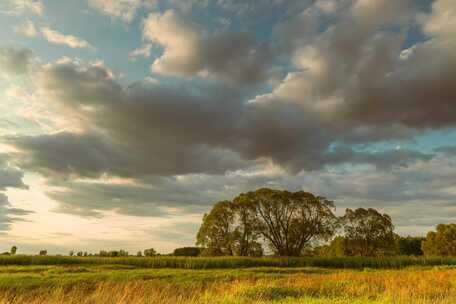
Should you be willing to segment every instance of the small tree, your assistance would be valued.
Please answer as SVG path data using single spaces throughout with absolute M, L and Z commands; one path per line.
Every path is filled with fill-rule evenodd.
M 144 250 L 144 256 L 148 257 L 152 257 L 157 255 L 157 253 L 153 248 L 149 248 L 149 249 Z
M 74 252 L 72 249 L 69 253 L 69 256 L 74 256 Z
M 425 255 L 430 256 L 434 255 L 437 256 L 456 256 L 456 224 L 452 223 L 450 224 L 439 224 L 437 227 L 436 232 L 432 231 L 428 232 L 426 239 L 422 243 L 422 249 Z
M 39 253 L 40 256 L 46 256 L 47 254 L 47 250 L 40 250 Z
M 142 257 L 142 252 L 140 251 L 138 251 L 136 256 L 138 257 Z
M 362 256 L 373 256 L 389 254 L 394 254 L 395 249 L 394 234 L 393 232 L 394 228 L 391 218 L 386 214 L 382 214 L 371 208 L 367 209 L 361 208 L 355 209 L 357 210 L 346 209 L 346 214 L 341 218 L 344 224 L 345 238 L 345 251 L 347 255 Z
M 17 251 L 17 246 L 12 246 L 10 251 L 11 255 L 15 255 Z

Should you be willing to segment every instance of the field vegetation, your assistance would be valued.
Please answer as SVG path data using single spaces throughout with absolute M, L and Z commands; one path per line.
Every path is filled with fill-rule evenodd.
M 263 267 L 212 269 L 154 269 L 122 264 L 76 264 L 72 265 L 48 265 L 4 266 L 0 267 L 0 303 L 28 303 L 32 304 L 45 303 L 84 303 L 103 304 L 108 303 L 201 304 L 286 303 L 318 304 L 381 304 L 391 303 L 448 304 L 456 302 L 456 269 L 448 266 L 432 267 L 411 267 L 404 269 L 334 269 L 311 267 Z

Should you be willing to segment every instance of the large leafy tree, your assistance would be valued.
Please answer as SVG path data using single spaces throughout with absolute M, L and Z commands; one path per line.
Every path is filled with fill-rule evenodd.
M 428 232 L 426 239 L 422 243 L 422 249 L 425 255 L 452 256 L 456 256 L 456 224 L 452 223 L 450 224 L 441 224 L 437 225 L 436 232 L 432 231 Z
M 295 192 L 282 191 L 264 188 L 256 191 L 241 194 L 233 200 L 235 204 L 244 206 L 251 215 L 250 223 L 252 231 L 262 236 L 271 249 L 278 255 L 285 256 L 299 256 L 303 251 L 304 247 L 314 240 L 329 238 L 333 233 L 336 225 L 337 219 L 333 213 L 334 207 L 333 202 L 321 197 L 315 196 L 310 193 L 301 191 Z
M 371 208 L 367 209 L 359 208 L 354 210 L 350 209 L 347 209 L 345 214 L 342 218 L 345 234 L 345 251 L 347 255 L 374 256 L 378 255 L 393 254 L 395 250 L 394 229 L 391 218 L 386 214 L 381 214 L 376 210 Z
M 265 188 L 241 194 L 235 198 L 233 202 L 225 201 L 217 203 L 210 212 L 204 216 L 202 224 L 197 236 L 197 244 L 206 247 L 204 254 L 211 255 L 227 255 L 258 256 L 264 254 L 261 240 L 273 250 L 275 254 L 283 256 L 298 256 L 302 254 L 304 247 L 314 240 L 327 239 L 333 234 L 337 223 L 337 218 L 334 214 L 334 203 L 323 197 L 315 196 L 310 193 L 301 191 L 293 192 L 274 190 Z

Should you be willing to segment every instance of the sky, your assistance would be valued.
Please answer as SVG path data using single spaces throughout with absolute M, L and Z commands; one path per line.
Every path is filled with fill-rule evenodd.
M 437 224 L 453 222 L 456 216 L 456 18 L 455 0 L 134 0 L 2 0 L 0 4 L 0 252 L 17 244 L 21 253 L 35 253 L 44 248 L 53 254 L 83 251 L 126 249 L 132 253 L 151 247 L 165 254 L 177 247 L 192 246 L 203 215 L 217 201 L 234 198 L 239 193 L 263 187 L 308 191 L 335 201 L 337 214 L 342 214 L 346 208 L 373 207 L 391 215 L 397 232 L 402 235 L 424 235 Z

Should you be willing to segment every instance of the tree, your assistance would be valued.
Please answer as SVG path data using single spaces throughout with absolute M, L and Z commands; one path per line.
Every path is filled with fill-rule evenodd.
M 456 255 L 456 224 L 452 223 L 450 224 L 439 224 L 436 228 L 436 232 L 432 231 L 428 232 L 426 239 L 422 243 L 422 250 L 424 253 L 424 255 L 431 256 L 452 256 Z
M 176 256 L 190 256 L 195 257 L 200 255 L 202 251 L 202 248 L 196 247 L 181 247 L 183 248 L 178 248 L 174 250 L 173 255 Z
M 74 250 L 72 250 L 69 252 L 69 256 L 73 256 L 74 254 Z
M 257 231 L 266 241 L 269 246 L 277 255 L 284 256 L 300 256 L 305 248 L 310 242 L 328 238 L 332 236 L 337 225 L 337 218 L 333 212 L 335 208 L 333 202 L 323 197 L 317 196 L 303 191 L 293 192 L 274 190 L 264 188 L 256 191 L 241 194 L 234 200 L 239 204 L 243 204 L 252 210 L 255 217 L 252 223 L 254 231 Z
M 228 201 L 217 202 L 209 214 L 205 214 L 203 221 L 197 236 L 197 244 L 206 247 L 202 255 L 225 255 L 258 256 L 263 255 L 263 245 L 260 241 L 264 242 L 277 254 L 283 256 L 298 256 L 302 254 L 303 250 L 310 242 L 329 238 L 334 232 L 337 222 L 337 217 L 333 214 L 334 206 L 333 202 L 303 191 L 293 192 L 274 190 L 264 188 L 256 191 L 240 194 L 232 202 Z
M 395 245 L 393 232 L 394 228 L 390 217 L 386 214 L 382 214 L 371 208 L 367 209 L 361 208 L 355 209 L 357 210 L 346 209 L 346 214 L 342 217 L 342 221 L 344 224 L 345 238 L 345 252 L 347 255 L 358 256 L 373 256 L 389 254 L 394 254 Z
M 418 256 L 423 255 L 423 252 L 421 248 L 422 242 L 426 239 L 423 237 L 410 237 L 412 236 L 402 237 L 397 235 L 396 240 L 397 254 L 402 255 L 409 255 Z
M 44 256 L 47 255 L 47 250 L 40 250 L 39 253 L 40 256 Z
M 10 251 L 11 255 L 15 255 L 17 251 L 17 246 L 12 246 Z
M 320 246 L 315 248 L 314 253 L 315 254 L 319 256 L 334 257 L 342 257 L 346 255 L 346 242 L 344 237 L 342 236 L 336 236 L 330 243 L 326 245 Z
M 143 253 L 145 257 L 152 257 L 157 255 L 156 251 L 152 248 L 144 250 L 144 253 Z
M 234 239 L 234 218 L 235 216 L 234 209 L 230 201 L 220 201 L 214 205 L 210 213 L 204 215 L 202 224 L 198 232 L 196 245 L 205 247 L 203 255 L 229 256 L 233 255 Z
M 136 256 L 138 257 L 142 257 L 142 252 L 140 251 L 138 251 Z

